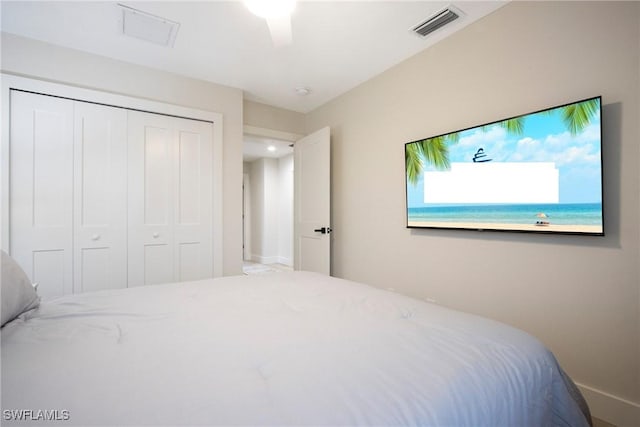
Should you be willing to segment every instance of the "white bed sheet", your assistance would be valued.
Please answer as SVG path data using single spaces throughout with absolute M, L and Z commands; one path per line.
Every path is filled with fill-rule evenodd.
M 73 295 L 51 301 L 3 327 L 1 345 L 3 425 L 11 425 L 21 409 L 26 417 L 59 418 L 59 425 L 387 425 L 458 426 L 588 426 L 553 355 L 532 336 L 500 323 L 353 282 L 310 273 L 296 272 L 236 277 Z

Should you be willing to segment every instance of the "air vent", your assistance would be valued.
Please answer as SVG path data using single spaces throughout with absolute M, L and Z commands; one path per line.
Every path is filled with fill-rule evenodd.
M 425 37 L 429 34 L 458 18 L 460 15 L 459 11 L 455 10 L 451 7 L 449 7 L 435 14 L 426 20 L 416 26 L 411 30 L 420 36 Z
M 173 47 L 180 24 L 176 22 L 160 17 L 120 4 L 118 4 L 122 11 L 122 34 L 169 47 Z

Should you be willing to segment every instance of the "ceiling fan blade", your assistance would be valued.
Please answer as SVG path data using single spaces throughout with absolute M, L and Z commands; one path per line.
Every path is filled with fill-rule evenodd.
M 277 47 L 284 46 L 292 43 L 292 39 L 291 16 L 284 16 L 282 17 L 271 17 L 266 19 L 271 35 L 274 46 Z

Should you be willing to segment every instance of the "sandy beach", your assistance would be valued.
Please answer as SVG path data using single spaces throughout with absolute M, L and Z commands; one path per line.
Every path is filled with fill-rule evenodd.
M 461 228 L 479 230 L 505 230 L 528 231 L 558 232 L 577 233 L 602 233 L 602 227 L 599 226 L 554 224 L 543 225 L 529 224 L 515 224 L 493 223 L 450 222 L 431 222 L 409 221 L 407 227 L 427 227 L 450 228 Z

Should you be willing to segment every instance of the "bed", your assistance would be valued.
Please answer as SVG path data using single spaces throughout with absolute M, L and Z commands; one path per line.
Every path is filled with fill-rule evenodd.
M 296 425 L 546 426 L 589 426 L 590 417 L 584 401 L 549 350 L 533 337 L 507 325 L 351 281 L 305 272 L 252 275 L 71 295 L 40 303 L 36 308 L 27 306 L 1 329 L 1 356 L 3 425 L 271 425 L 275 426 Z

